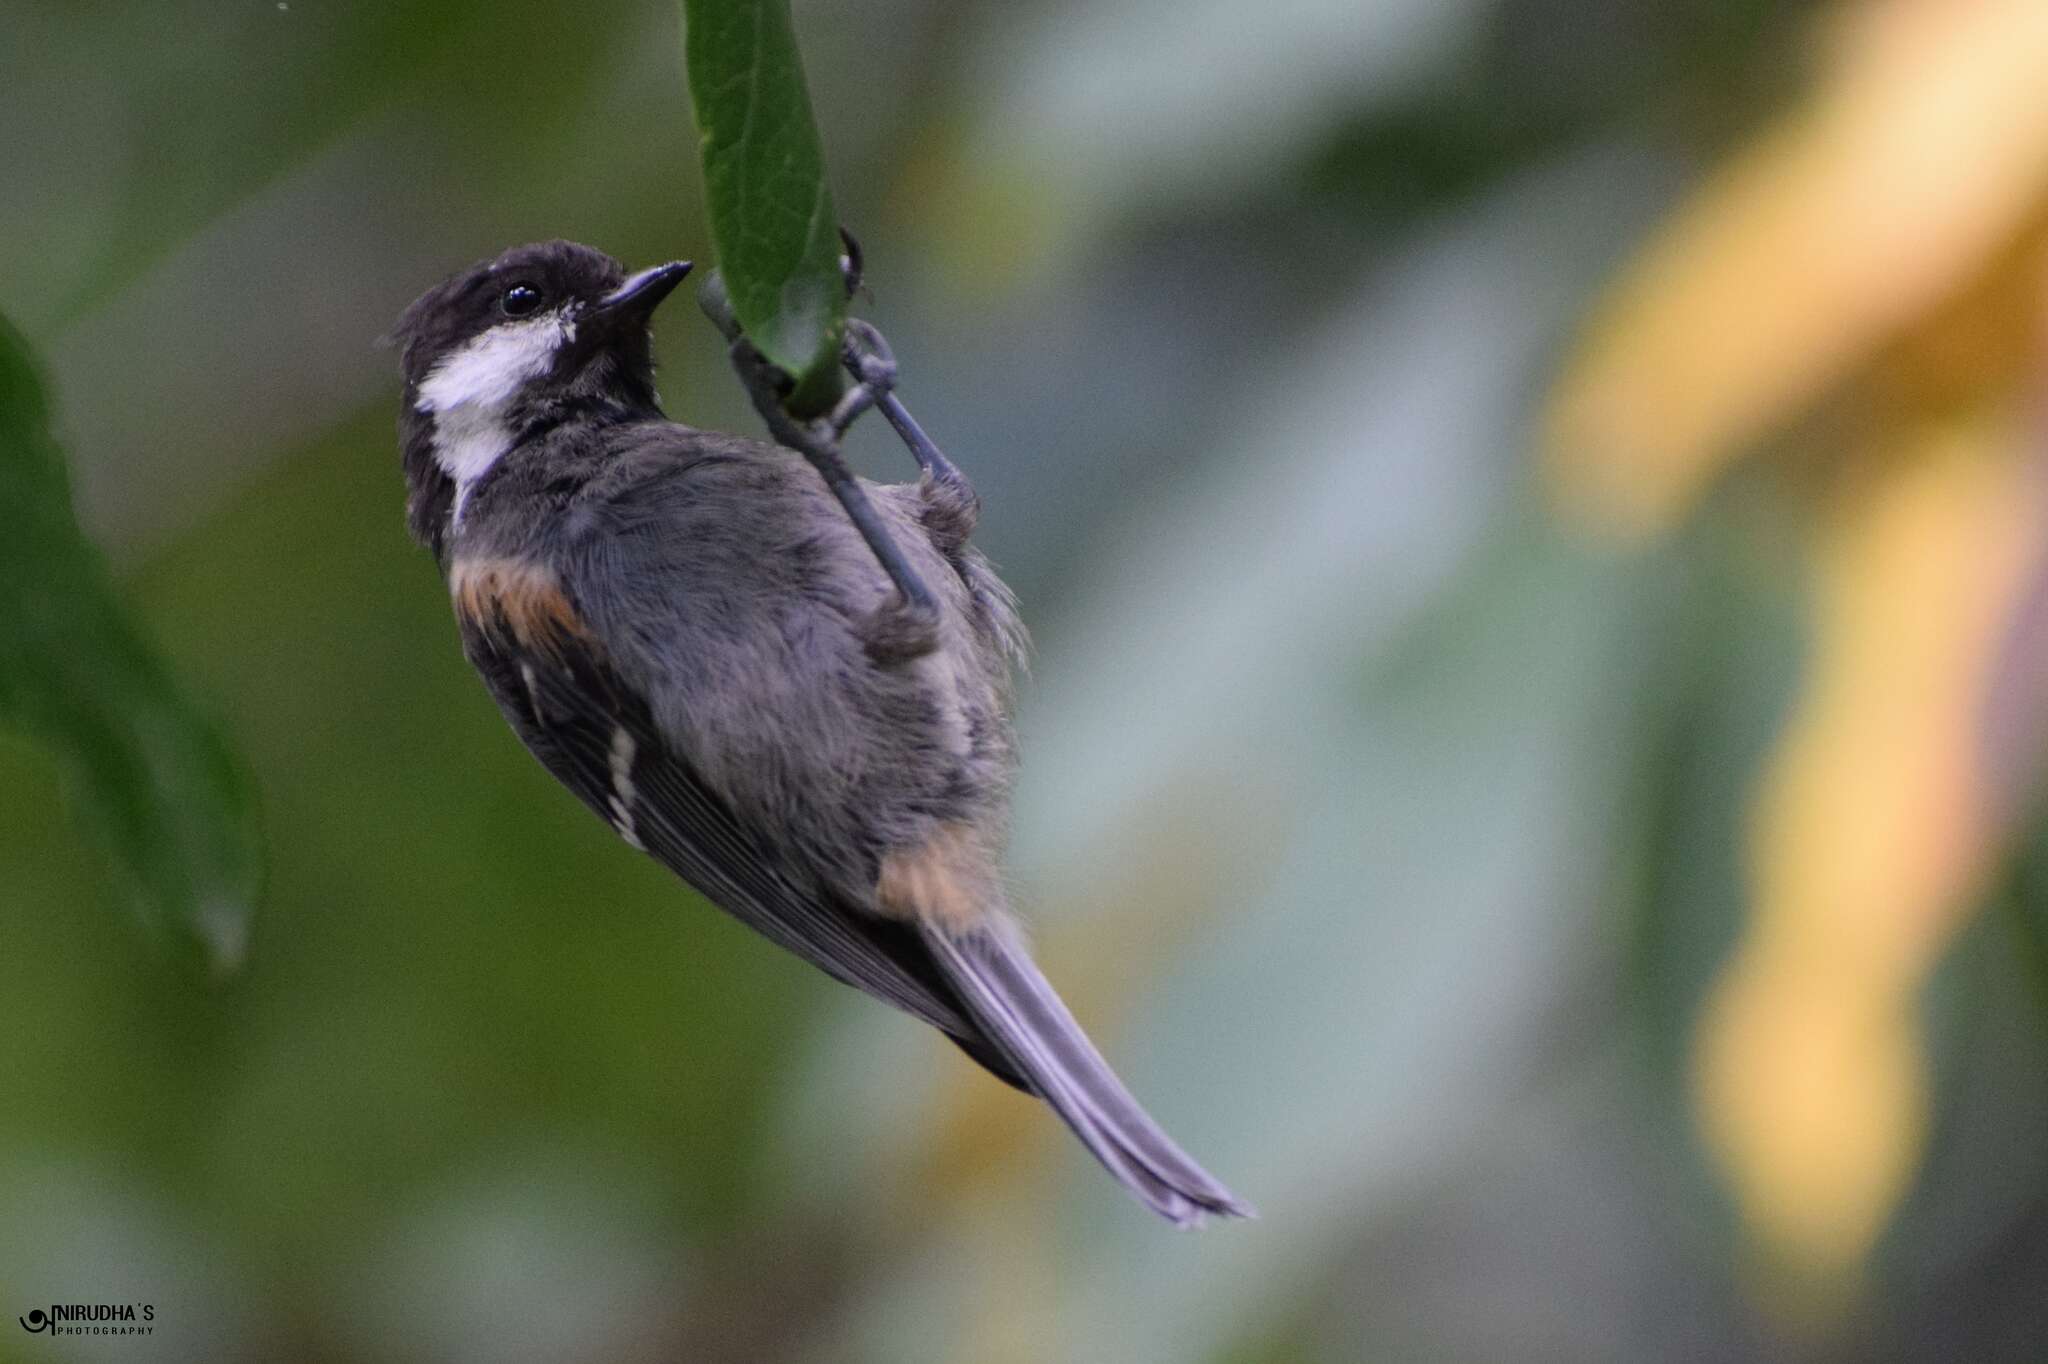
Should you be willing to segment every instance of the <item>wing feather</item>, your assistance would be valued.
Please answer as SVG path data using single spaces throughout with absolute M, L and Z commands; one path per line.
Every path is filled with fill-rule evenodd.
M 647 705 L 579 638 L 565 638 L 546 656 L 528 649 L 507 633 L 483 631 L 464 621 L 464 647 L 519 736 L 549 771 L 587 805 L 726 912 L 836 979 L 876 996 L 945 1032 L 1008 1080 L 1010 1067 L 993 1058 L 913 926 L 847 909 L 807 886 L 735 818 L 729 808 L 656 733 Z M 621 802 L 620 731 L 631 740 L 623 770 L 626 798 Z

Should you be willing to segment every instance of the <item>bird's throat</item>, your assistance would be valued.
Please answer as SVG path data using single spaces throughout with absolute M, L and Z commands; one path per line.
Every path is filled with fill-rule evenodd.
M 434 460 L 456 485 L 451 512 L 451 529 L 458 525 L 469 493 L 517 440 L 512 413 L 525 390 L 551 373 L 557 351 L 575 338 L 576 324 L 565 312 L 557 311 L 527 320 L 503 323 L 484 332 L 441 361 L 419 386 L 415 407 L 433 420 L 431 447 Z

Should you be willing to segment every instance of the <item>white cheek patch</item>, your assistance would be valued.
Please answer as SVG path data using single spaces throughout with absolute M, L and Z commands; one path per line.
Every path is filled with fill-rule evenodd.
M 560 347 L 574 339 L 576 326 L 564 309 L 537 317 L 493 326 L 441 361 L 420 385 L 415 408 L 434 417 L 433 451 L 436 461 L 457 486 L 452 516 L 457 522 L 470 489 L 510 447 L 515 436 L 506 419 L 508 407 L 526 384 L 547 374 Z
M 417 407 L 423 412 L 446 413 L 461 407 L 503 408 L 526 383 L 547 373 L 557 349 L 574 338 L 576 326 L 563 309 L 529 319 L 502 323 L 485 331 L 442 360 L 420 385 Z

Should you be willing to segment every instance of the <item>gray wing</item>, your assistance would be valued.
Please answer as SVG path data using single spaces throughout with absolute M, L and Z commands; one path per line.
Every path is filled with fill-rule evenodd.
M 560 571 L 622 680 L 646 698 L 655 728 L 745 826 L 771 839 L 785 864 L 859 909 L 873 911 L 880 860 L 893 850 L 926 846 L 943 824 L 973 830 L 995 847 L 1005 826 L 1015 750 L 1009 712 L 1009 630 L 1006 593 L 970 577 L 984 569 L 977 556 L 952 563 L 918 516 L 917 487 L 874 487 L 875 502 L 907 556 L 941 599 L 938 652 L 898 664 L 878 666 L 867 653 L 868 625 L 895 590 L 816 473 L 789 451 L 662 426 L 651 429 L 642 448 L 625 442 L 609 476 L 565 514 Z
M 656 732 L 646 703 L 595 651 L 576 639 L 558 640 L 543 652 L 522 647 L 508 630 L 483 630 L 463 622 L 464 648 L 521 740 L 561 783 L 618 831 L 735 918 L 845 984 L 869 993 L 938 1028 L 999 1077 L 1022 1086 L 1013 1068 L 989 1047 L 913 928 L 902 923 L 848 910 L 805 886 Z

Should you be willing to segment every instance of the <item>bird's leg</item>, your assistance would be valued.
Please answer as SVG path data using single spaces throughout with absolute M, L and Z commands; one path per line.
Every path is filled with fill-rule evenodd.
M 964 546 L 978 522 L 980 501 L 971 484 L 914 420 L 894 391 L 898 372 L 893 352 L 877 328 L 861 319 L 847 318 L 842 343 L 842 363 L 856 381 L 832 413 L 836 429 L 842 433 L 868 406 L 878 407 L 918 463 L 925 477 L 923 483 L 927 528 L 950 558 Z M 840 265 L 849 299 L 861 291 L 864 277 L 864 254 L 857 238 L 842 225 L 839 232 L 843 247 Z
M 879 409 L 918 463 L 924 475 L 927 508 L 930 513 L 931 528 L 949 554 L 965 544 L 978 521 L 980 500 L 968 480 L 934 443 L 907 410 L 894 390 L 899 371 L 892 351 L 879 330 L 861 319 L 846 319 L 841 361 L 856 382 L 837 403 L 829 420 L 841 434 L 868 407 Z
M 899 368 L 885 337 L 871 324 L 858 318 L 846 319 L 841 362 L 858 383 L 839 404 L 845 409 L 856 394 L 865 394 L 849 412 L 846 422 L 870 405 L 880 409 L 922 469 L 939 481 L 966 487 L 964 475 L 930 439 L 894 393 Z
M 866 622 L 865 646 L 877 662 L 894 663 L 928 654 L 937 648 L 939 611 L 933 594 L 905 557 L 865 491 L 845 463 L 838 445 L 845 426 L 835 425 L 833 416 L 810 422 L 797 421 L 782 404 L 791 379 L 746 340 L 714 275 L 699 296 L 704 312 L 730 341 L 729 356 L 739 380 L 777 442 L 801 453 L 819 473 L 897 589 L 897 597 L 880 608 Z

